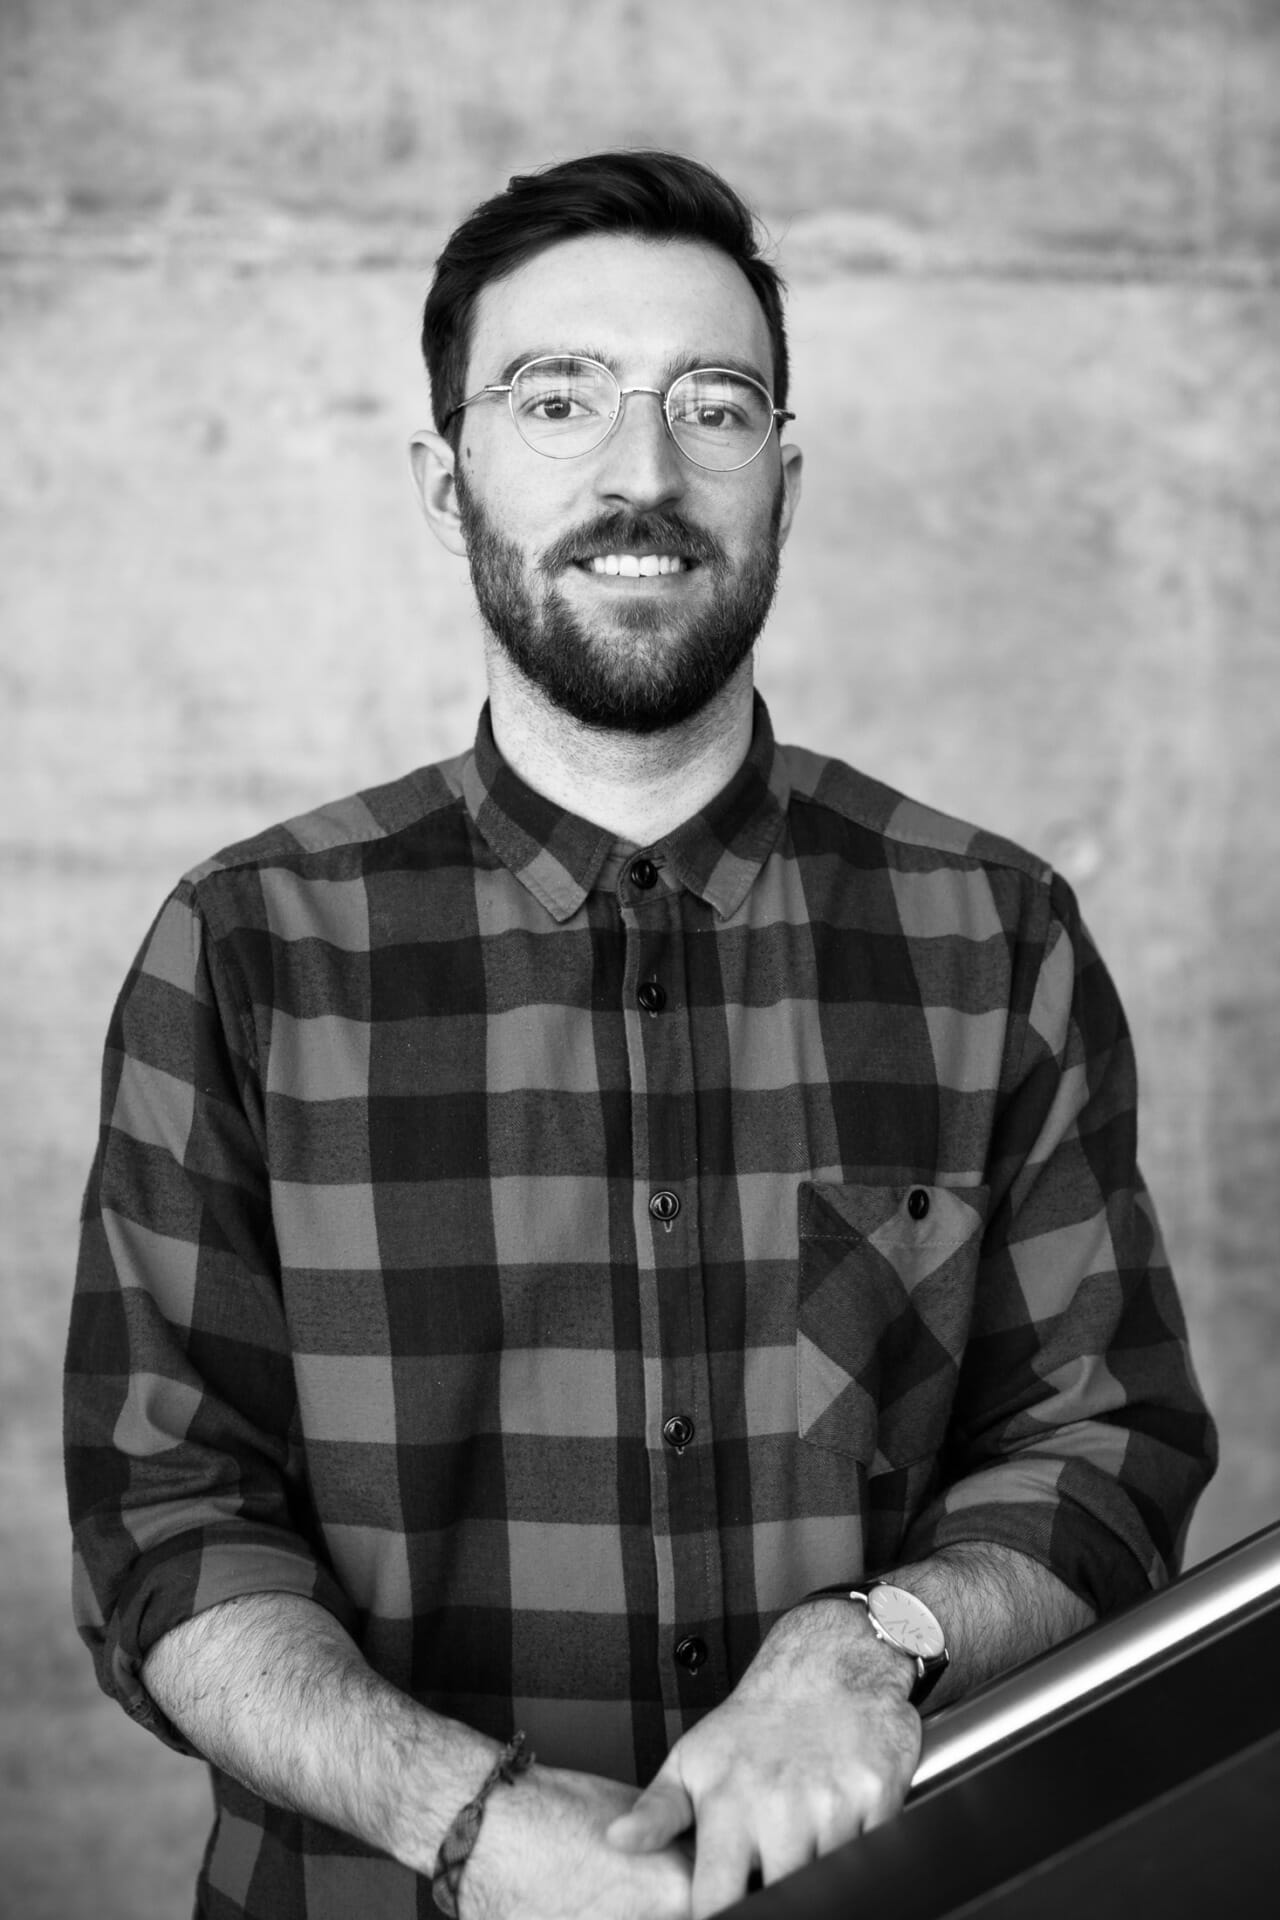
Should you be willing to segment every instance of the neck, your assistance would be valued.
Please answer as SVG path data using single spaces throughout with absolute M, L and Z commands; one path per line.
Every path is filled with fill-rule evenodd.
M 584 727 L 556 708 L 517 670 L 491 639 L 486 649 L 492 723 L 496 744 L 510 766 L 534 791 L 625 840 L 640 845 L 653 843 L 697 813 L 727 784 L 747 756 L 752 736 L 752 660 L 749 655 L 723 689 L 700 712 L 676 726 L 647 736 Z

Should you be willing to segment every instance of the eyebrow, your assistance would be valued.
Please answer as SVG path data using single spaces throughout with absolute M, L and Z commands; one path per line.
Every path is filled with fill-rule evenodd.
M 772 394 L 771 380 L 755 363 L 730 354 L 713 358 L 694 353 L 674 356 L 665 363 L 660 379 L 664 390 L 683 374 L 705 368 L 716 367 L 739 373 L 753 380 Z M 586 345 L 567 346 L 562 343 L 554 346 L 537 346 L 525 348 L 507 362 L 496 380 L 485 385 L 508 385 L 517 372 L 531 361 L 542 358 L 567 359 L 572 358 L 589 359 L 597 362 L 619 377 L 617 358 L 605 351 Z

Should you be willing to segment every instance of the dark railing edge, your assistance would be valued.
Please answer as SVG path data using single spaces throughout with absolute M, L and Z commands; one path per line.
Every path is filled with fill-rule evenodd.
M 912 1798 L 961 1768 L 1034 1734 L 1056 1719 L 1079 1709 L 1106 1688 L 1123 1683 L 1141 1668 L 1172 1654 L 1272 1596 L 1280 1597 L 1280 1520 L 1185 1573 L 1174 1582 L 1015 1669 L 925 1721 L 921 1760 L 912 1781 Z

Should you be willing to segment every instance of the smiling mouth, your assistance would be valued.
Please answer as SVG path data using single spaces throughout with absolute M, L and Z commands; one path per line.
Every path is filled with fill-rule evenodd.
M 698 563 L 679 554 L 669 553 L 644 553 L 623 552 L 596 555 L 577 563 L 581 570 L 597 575 L 628 578 L 653 578 L 683 573 L 692 569 Z

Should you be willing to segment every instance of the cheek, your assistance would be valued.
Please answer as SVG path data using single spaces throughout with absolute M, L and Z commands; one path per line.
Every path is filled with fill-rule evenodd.
M 753 499 L 753 523 L 759 537 L 778 535 L 786 505 L 786 493 L 782 472 L 776 470 L 773 474 L 763 473 Z
M 699 524 L 719 539 L 727 552 L 739 560 L 752 558 L 767 540 L 774 522 L 774 499 L 771 489 L 753 489 L 730 503 L 718 502 L 711 504 L 699 518 Z
M 523 548 L 539 550 L 592 517 L 593 508 L 579 497 L 577 488 L 556 483 L 558 476 L 538 473 L 530 476 L 503 476 L 488 492 L 489 509 L 498 528 Z

